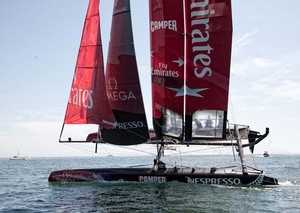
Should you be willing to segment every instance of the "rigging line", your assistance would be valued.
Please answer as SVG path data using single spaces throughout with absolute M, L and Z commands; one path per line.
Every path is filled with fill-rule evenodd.
M 252 153 L 251 152 L 251 157 L 254 164 L 257 169 L 257 167 L 256 162 L 254 158 L 254 154 Z
M 78 148 L 77 149 L 82 151 L 86 153 L 95 155 L 95 153 L 94 152 L 89 150 L 89 149 L 82 148 L 82 146 L 77 145 L 69 143 L 63 143 L 63 144 L 74 148 Z
M 234 124 L 235 122 L 235 118 L 234 111 L 233 102 L 230 94 L 229 93 L 230 106 L 232 114 L 231 112 L 231 114 L 233 122 Z
M 101 148 L 109 155 L 112 155 L 112 153 L 107 150 L 102 143 L 101 145 L 100 143 Z M 98 144 L 99 144 L 99 143 L 98 142 Z M 100 150 L 101 152 L 101 149 Z
M 210 150 L 215 150 L 216 148 L 217 147 L 212 147 L 204 149 L 190 150 L 178 153 L 174 153 L 166 155 L 169 156 L 175 155 L 173 156 L 177 155 L 180 155 L 188 153 L 199 152 Z M 217 148 L 219 149 L 226 149 L 226 147 L 220 147 L 222 148 Z
M 161 125 L 158 121 L 157 123 L 156 119 L 154 119 L 155 124 L 162 128 L 164 125 Z
M 156 155 L 156 154 L 149 152 L 141 150 L 128 147 L 123 146 L 119 146 L 118 144 L 118 146 L 113 144 L 109 144 L 109 145 L 114 146 L 120 148 L 127 149 L 128 150 L 135 151 L 147 154 L 154 156 Z
M 60 134 L 59 139 L 60 142 L 61 140 L 61 139 L 64 127 L 65 123 L 63 123 Z M 66 115 L 65 114 L 65 116 L 66 116 Z
M 235 163 L 236 161 L 235 150 L 234 150 L 232 133 L 230 130 L 230 125 L 228 121 L 227 124 L 228 122 L 228 127 L 231 140 L 231 142 L 232 146 L 231 144 L 233 156 Z
M 179 149 L 180 159 L 182 162 L 182 154 L 180 149 L 180 145 L 178 148 Z

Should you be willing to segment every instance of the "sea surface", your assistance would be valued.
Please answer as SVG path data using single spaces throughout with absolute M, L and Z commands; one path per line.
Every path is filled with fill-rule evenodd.
M 7 159 L 0 159 L 0 212 L 126 212 L 251 212 L 300 212 L 300 155 L 272 155 L 268 159 L 258 155 L 254 157 L 257 167 L 264 170 L 269 176 L 278 178 L 280 186 L 242 187 L 186 184 L 177 182 L 163 183 L 104 182 L 58 183 L 49 183 L 47 179 L 51 171 L 60 169 L 110 167 L 118 165 L 126 166 L 140 164 L 150 164 L 154 160 L 149 157 L 117 157 L 113 156 L 101 157 L 57 158 L 30 158 L 26 160 L 14 161 Z M 187 164 L 216 164 L 224 160 L 217 156 L 193 156 L 179 163 Z M 166 160 L 172 162 L 172 158 Z M 180 166 L 178 161 L 176 166 Z

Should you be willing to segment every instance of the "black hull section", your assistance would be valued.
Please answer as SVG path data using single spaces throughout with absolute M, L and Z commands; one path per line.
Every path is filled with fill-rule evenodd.
M 99 169 L 87 169 L 67 170 L 53 171 L 48 178 L 49 182 L 66 181 L 123 181 L 146 182 L 167 182 L 176 181 L 185 183 L 200 184 L 225 185 L 229 185 L 233 186 L 238 185 L 247 185 L 251 186 L 260 185 L 278 185 L 278 180 L 264 175 L 264 173 L 260 171 L 253 171 L 243 174 L 242 172 L 229 169 L 189 168 L 178 169 L 174 168 L 165 169 L 161 169 L 155 172 L 150 168 L 103 168 Z

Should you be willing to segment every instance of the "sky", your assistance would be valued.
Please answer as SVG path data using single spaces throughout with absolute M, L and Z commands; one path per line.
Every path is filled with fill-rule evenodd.
M 89 147 L 61 144 L 58 141 L 74 72 L 88 0 L 0 0 L 0 7 L 0 118 L 0 157 L 10 157 L 18 152 L 22 155 L 33 157 L 68 156 L 76 156 L 91 155 L 92 151 Z M 300 44 L 299 40 L 300 36 L 300 1 L 296 0 L 283 1 L 279 0 L 232 0 L 233 22 L 233 44 L 231 66 L 230 95 L 228 118 L 232 122 L 250 125 L 251 129 L 264 133 L 266 127 L 270 127 L 270 134 L 265 140 L 256 146 L 255 153 L 259 154 L 267 150 L 272 154 L 300 154 L 300 145 L 298 137 L 298 130 L 300 119 Z M 140 78 L 147 116 L 151 126 L 151 104 L 149 22 L 148 1 L 144 0 L 131 0 L 131 5 L 134 39 Z M 105 62 L 109 38 L 113 4 L 113 0 L 101 0 L 100 12 L 101 16 L 101 28 L 104 56 Z M 114 146 L 101 146 L 110 154 L 118 149 Z

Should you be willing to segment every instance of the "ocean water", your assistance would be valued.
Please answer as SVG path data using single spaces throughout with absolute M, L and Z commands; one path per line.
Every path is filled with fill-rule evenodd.
M 264 170 L 270 176 L 278 178 L 280 186 L 243 187 L 200 185 L 187 184 L 175 182 L 167 183 L 145 183 L 121 182 L 49 183 L 47 179 L 51 171 L 60 169 L 109 167 L 121 164 L 125 166 L 151 163 L 153 158 L 145 157 L 92 157 L 70 158 L 31 158 L 24 161 L 13 161 L 6 159 L 0 159 L 0 212 L 126 212 L 244 212 L 300 212 L 300 155 L 273 155 L 267 159 L 260 156 L 253 157 L 258 167 Z M 223 160 L 217 156 L 193 156 L 180 163 L 189 164 L 216 164 Z M 172 158 L 166 160 L 172 162 Z

